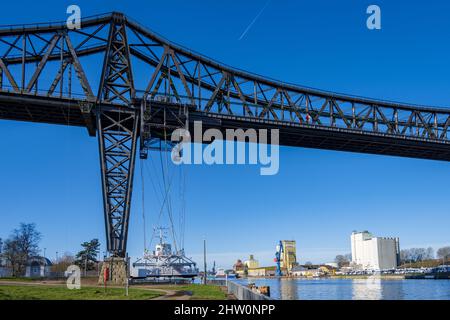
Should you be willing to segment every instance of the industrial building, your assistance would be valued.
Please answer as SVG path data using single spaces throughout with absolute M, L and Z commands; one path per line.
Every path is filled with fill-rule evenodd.
M 325 265 L 307 266 L 302 266 L 298 265 L 294 267 L 293 267 L 291 271 L 290 276 L 297 277 L 304 277 L 311 278 L 324 277 L 335 274 L 337 268 Z
M 249 260 L 244 261 L 244 265 L 248 268 L 246 269 L 254 269 L 259 268 L 259 261 L 254 259 L 254 255 L 251 254 L 249 258 Z
M 374 270 L 393 269 L 397 267 L 399 262 L 400 249 L 399 246 L 399 238 L 375 237 L 367 231 L 359 232 L 354 231 L 351 235 L 352 267 L 359 269 L 370 269 Z
M 270 266 L 268 267 L 260 267 L 253 269 L 249 269 L 248 272 L 248 276 L 251 277 L 271 277 L 275 276 L 275 268 L 274 266 Z
M 288 274 L 290 273 L 293 267 L 297 265 L 296 254 L 296 241 L 294 240 L 282 240 L 282 244 L 283 248 L 281 259 L 281 268 L 287 270 Z

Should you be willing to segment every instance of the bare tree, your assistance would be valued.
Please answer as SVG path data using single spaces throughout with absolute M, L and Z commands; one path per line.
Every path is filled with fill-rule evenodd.
M 408 249 L 402 249 L 400 252 L 400 260 L 402 264 L 404 263 L 411 262 L 410 255 L 410 253 Z
M 30 257 L 38 255 L 39 249 L 38 244 L 41 239 L 41 234 L 36 229 L 35 223 L 29 224 L 21 223 L 19 228 L 14 230 L 12 234 L 5 242 L 3 248 L 4 250 L 3 255 L 10 265 L 14 276 L 19 276 L 24 274 L 26 264 Z
M 335 261 L 338 265 L 339 268 L 349 265 L 351 260 L 351 254 L 346 254 L 344 255 L 338 255 L 335 257 Z
M 432 247 L 428 247 L 426 250 L 425 260 L 431 260 L 435 258 L 434 249 Z
M 67 252 L 56 260 L 55 260 L 52 266 L 52 271 L 55 272 L 61 273 L 67 270 L 67 268 L 71 265 L 75 263 L 75 258 L 71 253 Z
M 437 254 L 438 258 L 444 260 L 444 263 L 450 256 L 450 246 L 446 246 L 446 247 L 439 248 L 437 251 Z
M 19 267 L 21 260 L 21 255 L 18 248 L 18 242 L 13 239 L 6 239 L 3 246 L 3 251 L 2 255 L 3 257 L 11 268 L 13 277 L 14 276 L 18 276 L 20 267 Z

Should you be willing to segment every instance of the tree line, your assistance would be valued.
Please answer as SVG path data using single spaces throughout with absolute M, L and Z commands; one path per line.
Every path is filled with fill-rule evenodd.
M 442 260 L 444 264 L 450 257 L 450 246 L 445 246 L 447 247 L 442 247 L 437 250 L 435 255 L 434 249 L 430 247 L 426 248 L 418 248 L 402 249 L 400 252 L 400 260 L 401 264 L 410 263 L 414 263 L 424 261 L 437 259 Z
M 419 262 L 427 260 L 431 260 L 435 258 L 435 256 L 434 249 L 430 247 L 426 248 L 418 248 L 402 249 L 400 252 L 400 262 L 401 264 L 408 263 L 412 263 Z
M 30 259 L 34 257 L 39 257 L 40 250 L 39 245 L 43 235 L 37 229 L 35 223 L 21 223 L 18 228 L 14 229 L 8 238 L 4 240 L 0 239 L 0 260 L 5 266 L 10 268 L 13 276 L 18 277 L 25 275 L 27 265 Z M 94 270 L 99 261 L 97 259 L 100 247 L 100 243 L 98 239 L 93 239 L 81 244 L 82 249 L 73 257 L 70 253 L 66 253 L 61 257 L 53 261 L 52 271 L 59 272 L 64 272 L 70 264 L 77 264 L 85 273 L 90 270 Z

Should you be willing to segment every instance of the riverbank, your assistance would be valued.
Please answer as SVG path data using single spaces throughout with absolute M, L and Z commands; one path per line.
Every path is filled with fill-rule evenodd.
M 294 279 L 305 280 L 328 279 L 362 279 L 360 280 L 369 279 L 396 280 L 413 279 L 450 279 L 450 273 L 440 273 L 438 274 L 385 274 L 363 275 L 332 275 L 321 277 L 290 277 L 286 276 L 278 277 L 280 279 Z M 253 279 L 277 279 L 277 277 L 248 277 L 244 278 L 239 279 L 245 279 L 249 281 Z
M 373 279 L 392 280 L 403 280 L 405 279 L 405 275 L 399 275 L 387 274 L 385 275 L 333 275 L 328 277 L 328 278 L 333 279 Z
M 68 290 L 65 281 L 57 280 L 39 280 L 5 279 L 0 279 L 0 300 L 148 300 L 152 299 L 163 300 L 223 300 L 232 299 L 227 294 L 226 289 L 220 286 L 212 285 L 189 284 L 185 285 L 163 285 L 159 284 L 139 285 L 134 285 L 129 287 L 128 296 L 125 295 L 125 288 L 118 286 L 109 286 L 105 291 L 104 287 L 92 283 L 91 279 L 82 279 L 81 285 L 81 289 Z

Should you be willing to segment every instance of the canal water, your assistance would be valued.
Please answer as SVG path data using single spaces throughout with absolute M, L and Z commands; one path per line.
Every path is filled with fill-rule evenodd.
M 236 282 L 246 285 L 249 283 L 254 283 L 258 286 L 270 286 L 271 297 L 275 299 L 290 300 L 322 300 L 326 299 L 335 300 L 450 300 L 450 280 L 422 280 L 416 279 L 400 280 L 390 280 L 370 278 L 368 279 L 329 279 L 325 278 L 317 279 L 260 279 L 253 278 L 249 279 L 237 279 Z

